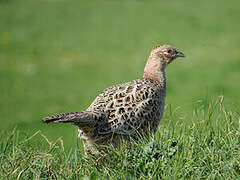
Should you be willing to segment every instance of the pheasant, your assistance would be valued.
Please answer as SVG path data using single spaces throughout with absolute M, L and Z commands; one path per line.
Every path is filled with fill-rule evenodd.
M 129 136 L 136 137 L 140 134 L 144 134 L 155 133 L 164 112 L 166 92 L 166 87 L 165 68 L 178 57 L 184 57 L 184 54 L 176 49 L 169 45 L 161 45 L 153 49 L 148 59 L 144 70 L 144 74 L 142 78 L 122 84 L 112 86 L 106 89 L 96 97 L 96 98 L 92 103 L 85 111 L 77 112 L 71 112 L 59 114 L 47 117 L 43 119 L 44 123 L 58 122 L 65 123 L 71 123 L 78 126 L 78 135 L 83 141 L 85 152 L 97 153 L 95 147 L 102 148 L 108 145 L 113 145 L 114 147 L 118 147 L 122 141 L 129 141 Z

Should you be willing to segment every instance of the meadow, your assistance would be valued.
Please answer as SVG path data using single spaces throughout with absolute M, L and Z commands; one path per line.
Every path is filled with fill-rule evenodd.
M 125 0 L 120 1 L 100 0 L 85 1 L 69 0 L 37 0 L 0 0 L 0 137 L 0 179 L 33 178 L 84 179 L 127 179 L 153 179 L 157 178 L 172 179 L 235 179 L 240 178 L 240 129 L 239 125 L 240 117 L 240 85 L 239 81 L 240 75 L 240 29 L 239 18 L 240 3 L 236 0 L 189 1 Z M 151 49 L 159 44 L 171 44 L 183 52 L 187 58 L 177 60 L 167 68 L 167 93 L 165 113 L 153 142 L 144 141 L 130 149 L 123 147 L 119 150 L 109 149 L 110 157 L 83 157 L 81 141 L 76 138 L 76 128 L 70 125 L 62 124 L 42 124 L 41 119 L 51 114 L 84 110 L 100 92 L 108 86 L 136 79 L 142 76 L 144 66 Z

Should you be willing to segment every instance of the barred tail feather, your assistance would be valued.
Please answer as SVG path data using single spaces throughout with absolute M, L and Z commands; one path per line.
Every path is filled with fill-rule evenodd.
M 66 123 L 91 123 L 95 121 L 92 114 L 90 112 L 86 111 L 81 111 L 83 112 L 71 112 L 58 114 L 50 116 L 47 117 L 42 120 L 45 123 L 57 122 Z

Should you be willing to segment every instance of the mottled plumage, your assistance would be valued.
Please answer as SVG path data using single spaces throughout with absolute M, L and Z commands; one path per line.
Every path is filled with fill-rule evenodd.
M 166 90 L 165 67 L 178 57 L 184 57 L 183 53 L 180 52 L 168 45 L 162 45 L 164 46 L 159 46 L 152 50 L 144 70 L 144 74 L 143 78 L 131 81 L 123 84 L 115 85 L 106 89 L 101 93 L 96 98 L 86 111 L 65 113 L 47 117 L 42 121 L 46 123 L 53 122 L 73 123 L 78 126 L 79 136 L 82 138 L 86 151 L 90 151 L 94 152 L 96 150 L 92 147 L 95 144 L 100 147 L 111 144 L 116 147 L 118 146 L 121 140 L 128 140 L 129 136 L 135 137 L 138 134 L 146 134 L 155 132 L 162 117 L 164 110 Z

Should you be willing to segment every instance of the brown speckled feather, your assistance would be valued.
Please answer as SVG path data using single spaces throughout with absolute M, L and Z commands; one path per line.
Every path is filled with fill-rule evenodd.
M 106 124 L 99 128 L 98 133 L 103 135 L 108 133 L 125 134 L 133 133 L 136 130 L 148 130 L 149 128 L 155 131 L 162 116 L 164 108 L 165 98 L 165 84 L 160 85 L 158 82 L 156 82 L 143 78 L 122 84 L 113 86 L 108 88 L 99 95 L 89 107 L 86 111 L 94 111 L 101 112 L 103 117 L 105 117 L 107 121 Z
M 59 114 L 47 117 L 42 121 L 46 123 L 53 122 L 73 123 L 78 126 L 79 137 L 83 138 L 82 139 L 86 150 L 95 153 L 94 143 L 99 147 L 111 144 L 117 147 L 121 140 L 128 140 L 129 135 L 134 136 L 140 133 L 147 134 L 156 132 L 159 123 L 163 115 L 166 95 L 166 87 L 165 70 L 166 66 L 172 62 L 175 58 L 184 56 L 183 54 L 172 47 L 168 45 L 165 45 L 154 48 L 150 55 L 144 70 L 144 74 L 143 78 L 122 84 L 112 86 L 106 89 L 96 97 L 92 104 L 88 107 L 86 111 Z

